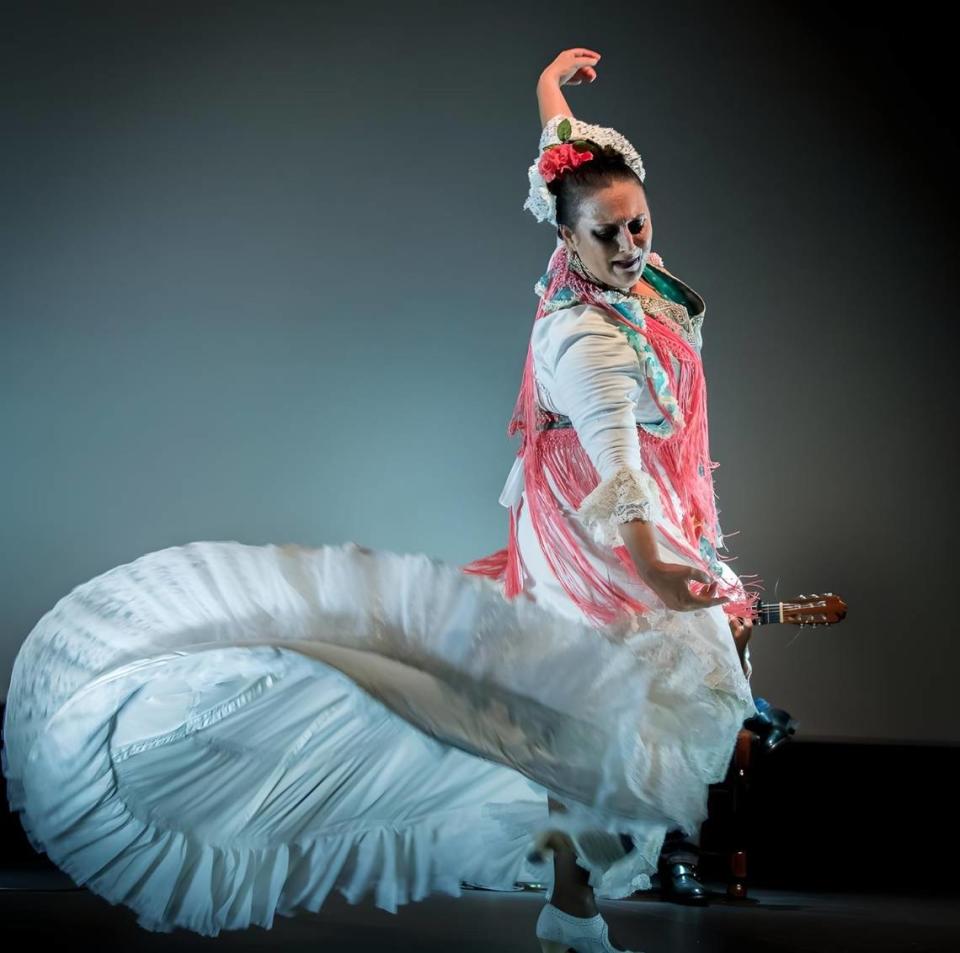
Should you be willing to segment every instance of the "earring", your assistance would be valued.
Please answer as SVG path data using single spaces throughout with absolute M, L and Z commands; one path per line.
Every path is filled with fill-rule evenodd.
M 588 281 L 603 287 L 608 287 L 608 285 L 590 272 L 586 267 L 577 251 L 568 247 L 568 257 L 570 268 L 575 272 Z
M 568 246 L 568 257 L 571 268 L 583 277 L 586 277 L 586 268 L 576 249 Z

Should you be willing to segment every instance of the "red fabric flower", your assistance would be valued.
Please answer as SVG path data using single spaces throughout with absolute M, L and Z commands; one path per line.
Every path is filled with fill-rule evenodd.
M 589 151 L 578 151 L 575 146 L 570 143 L 564 143 L 545 150 L 538 163 L 538 170 L 545 181 L 549 182 L 568 169 L 572 169 L 594 158 L 593 153 Z

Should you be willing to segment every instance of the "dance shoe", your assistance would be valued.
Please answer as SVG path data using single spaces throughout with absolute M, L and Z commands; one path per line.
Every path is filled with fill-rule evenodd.
M 677 903 L 691 905 L 705 905 L 709 902 L 707 892 L 699 881 L 697 868 L 693 864 L 681 862 L 667 863 L 660 863 L 658 871 L 661 885 L 661 895 L 662 899 Z
M 625 953 L 643 953 L 643 951 L 618 951 L 609 940 L 607 923 L 599 912 L 593 917 L 576 917 L 562 911 L 548 902 L 541 910 L 536 926 L 536 933 L 543 953 Z

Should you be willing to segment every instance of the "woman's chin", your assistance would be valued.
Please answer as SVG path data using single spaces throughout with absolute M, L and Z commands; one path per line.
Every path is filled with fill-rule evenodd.
M 626 271 L 619 269 L 608 269 L 606 283 L 623 291 L 629 290 L 636 285 L 639 278 L 639 269 L 633 269 Z

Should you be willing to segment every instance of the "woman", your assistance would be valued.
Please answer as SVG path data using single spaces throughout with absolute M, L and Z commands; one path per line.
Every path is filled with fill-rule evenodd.
M 564 51 L 542 73 L 537 88 L 541 122 L 540 158 L 529 170 L 530 194 L 524 208 L 557 228 L 558 247 L 536 289 L 541 301 L 531 339 L 523 383 L 509 432 L 522 431 L 523 442 L 500 499 L 511 510 L 508 547 L 463 568 L 503 581 L 508 597 L 522 593 L 557 612 L 584 617 L 602 625 L 623 611 L 645 613 L 653 604 L 684 612 L 728 604 L 729 620 L 718 611 L 704 627 L 707 640 L 729 627 L 747 679 L 751 672 L 747 645 L 752 627 L 750 600 L 738 578 L 716 555 L 722 540 L 715 512 L 706 435 L 705 395 L 688 394 L 679 407 L 675 397 L 698 379 L 704 302 L 699 295 L 665 269 L 659 256 L 651 253 L 653 229 L 640 156 L 619 133 L 574 120 L 560 86 L 595 80 L 599 53 L 581 48 Z M 586 871 L 576 864 L 574 845 L 556 840 L 553 900 L 543 910 L 537 928 L 572 940 L 571 928 L 599 936 L 603 929 Z M 691 592 L 690 582 L 708 582 L 707 568 L 720 578 L 700 592 Z M 560 801 L 550 797 L 551 812 L 565 810 Z M 661 323 L 674 332 L 652 335 Z M 576 925 L 570 917 L 594 919 Z M 727 596 L 715 595 L 721 583 Z
M 719 604 L 744 592 L 729 569 L 690 550 L 683 535 L 701 531 L 714 540 L 706 484 L 670 486 L 670 476 L 705 476 L 696 349 L 670 341 L 679 354 L 677 368 L 656 368 L 663 342 L 652 321 L 628 328 L 659 385 L 661 454 L 644 443 L 630 480 L 597 481 L 571 427 L 524 433 L 525 506 L 506 550 L 461 569 L 423 556 L 344 546 L 250 546 L 235 542 L 195 542 L 150 553 L 76 587 L 39 621 L 17 654 L 7 701 L 3 763 L 11 809 L 18 810 L 31 842 L 82 885 L 135 911 L 142 927 L 163 932 L 183 927 L 209 936 L 319 907 L 333 888 L 355 903 L 368 894 L 387 911 L 437 891 L 459 895 L 463 881 L 507 889 L 518 881 L 551 880 L 542 856 L 554 848 L 554 893 L 536 929 L 545 950 L 614 949 L 592 895 L 620 897 L 647 886 L 667 830 L 694 832 L 705 815 L 706 786 L 723 777 L 741 721 L 756 710 Z M 583 320 L 588 341 L 605 334 L 597 313 L 562 296 L 608 291 L 594 280 L 615 277 L 599 249 L 626 249 L 620 234 L 591 253 L 583 228 L 597 213 L 649 224 L 640 184 L 615 176 L 615 185 L 589 189 L 562 235 L 581 256 L 585 277 L 578 282 L 555 254 L 531 340 L 574 343 L 570 321 Z M 578 379 L 554 352 L 552 369 L 573 388 L 556 409 L 569 413 L 593 453 L 595 393 L 603 373 Z M 566 51 L 547 72 L 557 87 L 592 72 L 581 51 Z M 531 420 L 533 377 L 526 376 L 520 422 Z M 625 442 L 596 459 L 605 474 Z M 640 230 L 630 242 L 646 255 L 650 233 Z M 661 560 L 659 553 L 670 539 L 678 562 Z M 675 439 L 683 431 L 699 433 L 701 442 Z M 526 591 L 513 568 L 526 563 Z M 646 431 L 630 424 L 634 442 Z

